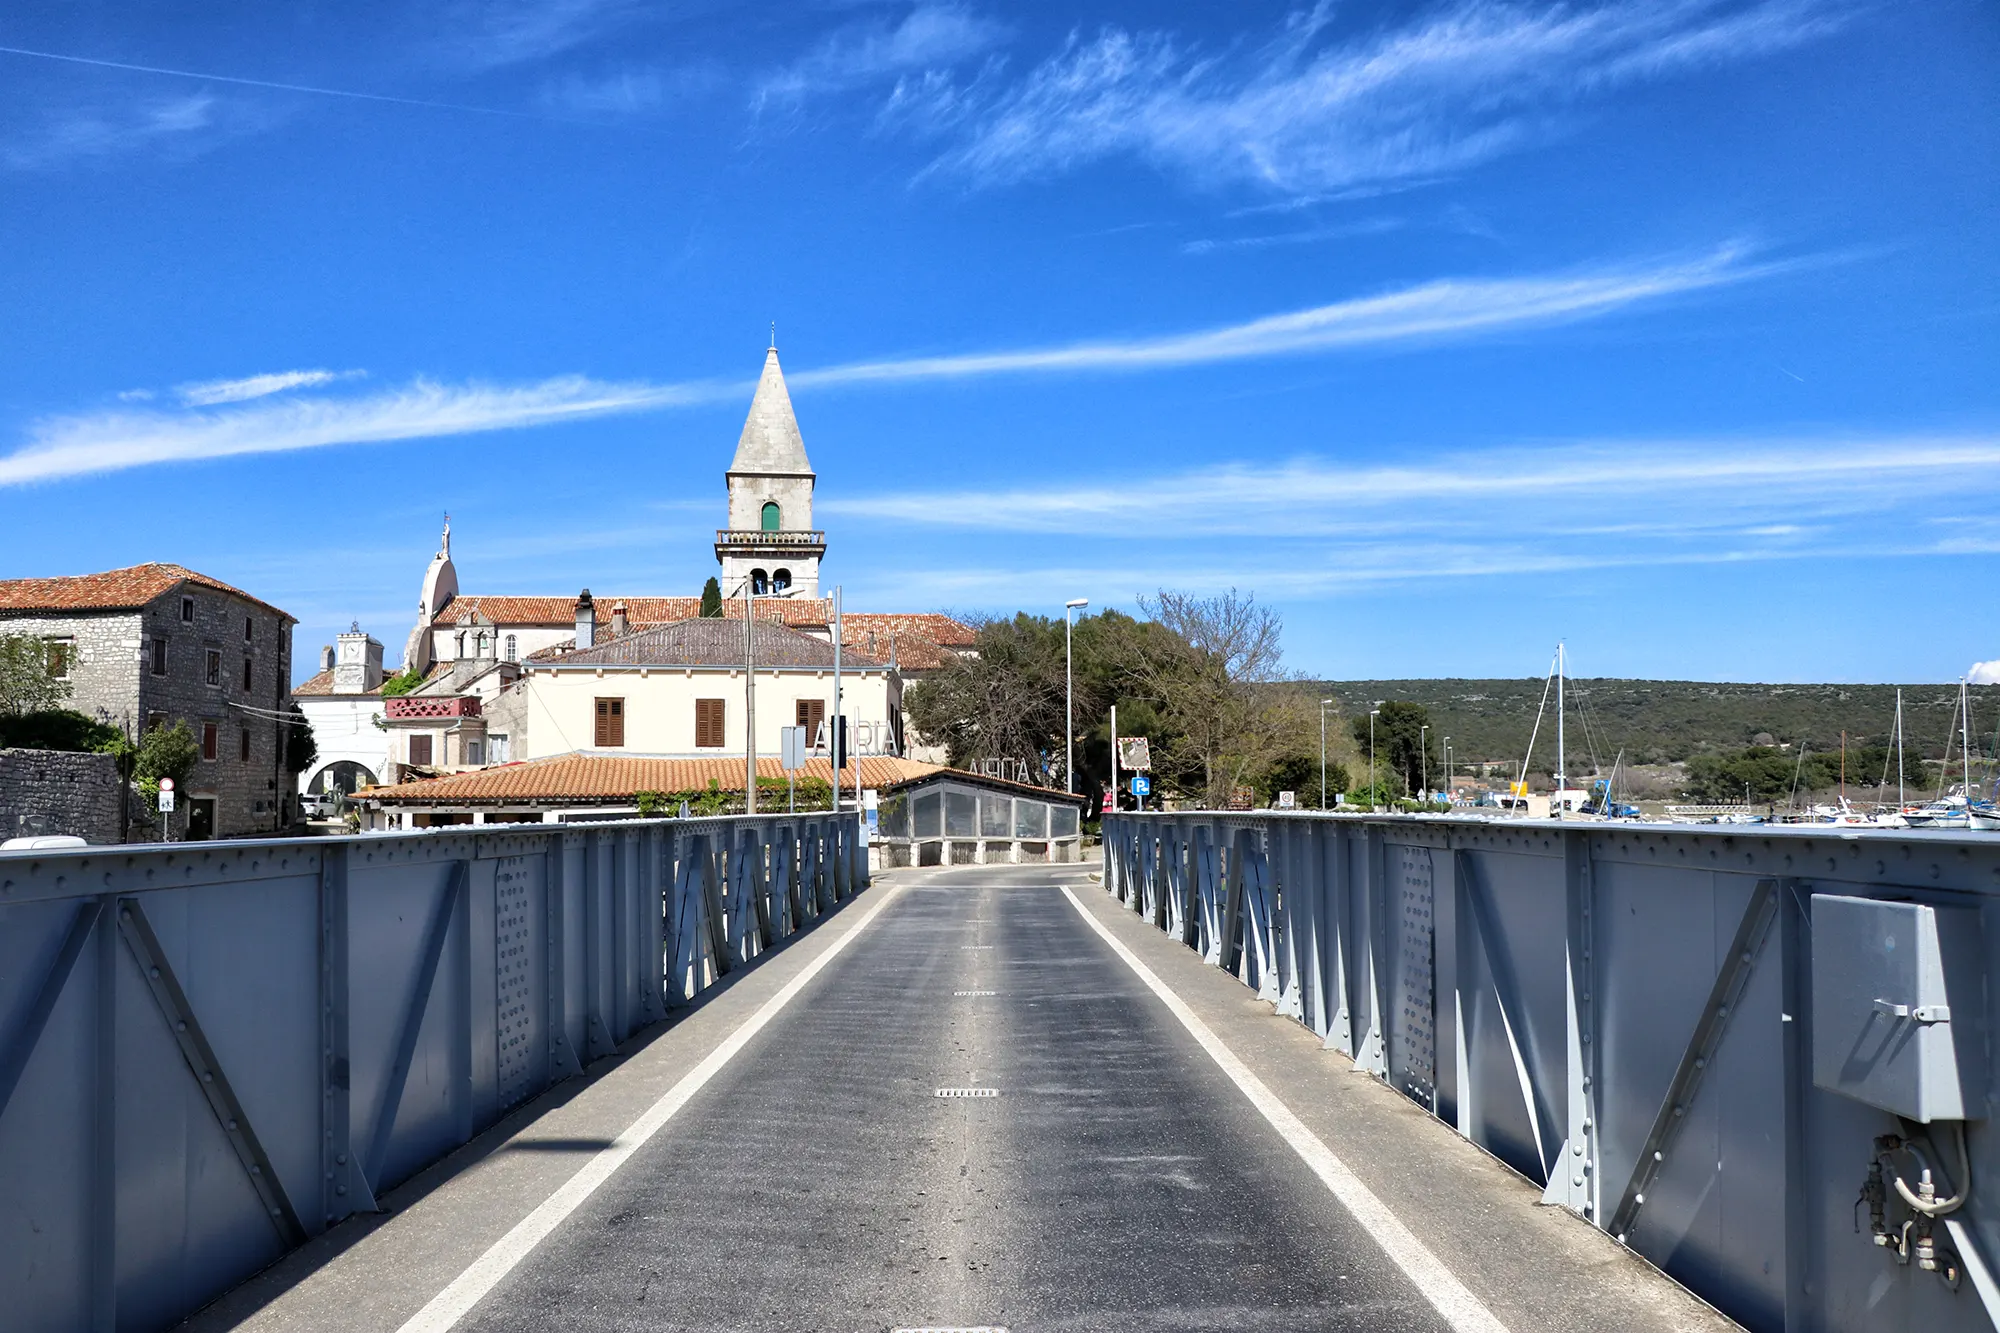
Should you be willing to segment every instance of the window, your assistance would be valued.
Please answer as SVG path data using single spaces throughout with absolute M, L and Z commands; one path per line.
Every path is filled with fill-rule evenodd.
M 779 568 L 772 573 L 772 592 L 777 593 L 784 593 L 791 587 L 792 577 L 790 570 L 783 568 Z
M 595 721 L 594 744 L 599 747 L 610 748 L 624 747 L 625 741 L 624 698 L 596 698 L 595 703 Z
M 475 656 L 482 659 L 487 656 L 488 642 L 488 635 L 483 631 L 479 631 L 475 637 Z
M 148 712 L 146 722 L 146 731 L 150 732 L 162 729 L 167 726 L 168 719 L 166 714 L 161 712 Z
M 164 637 L 156 637 L 151 642 L 151 674 L 164 677 L 168 672 L 168 643 Z
M 695 744 L 697 748 L 720 748 L 724 745 L 725 701 L 721 699 L 696 699 L 695 704 Z
M 518 661 L 518 644 L 516 635 L 510 634 L 505 637 L 505 657 L 508 662 Z
M 750 579 L 752 592 L 757 595 L 766 595 L 769 591 L 769 579 L 767 571 L 757 567 L 750 572 Z
M 489 737 L 487 761 L 492 764 L 503 764 L 508 762 L 509 750 L 509 737 L 504 734 L 497 734 Z
M 183 596 L 180 600 L 180 618 L 183 623 L 194 623 L 194 599 L 189 596 Z
M 206 761 L 215 761 L 218 757 L 219 743 L 219 725 L 214 722 L 202 722 L 201 727 L 201 758 Z
M 70 679 L 74 647 L 74 641 L 70 639 L 51 639 L 45 641 L 46 674 L 52 679 L 65 680 Z
M 253 659 L 247 655 L 243 658 L 242 687 L 243 691 L 247 693 L 253 689 Z
M 409 764 L 429 767 L 432 763 L 432 737 L 426 733 L 422 735 L 412 735 L 409 739 Z
M 827 708 L 825 699 L 798 699 L 795 706 L 795 720 L 797 725 L 806 728 L 806 742 L 808 746 L 815 745 L 826 716 Z
M 205 676 L 206 684 L 213 687 L 220 687 L 222 669 L 221 664 L 222 655 L 219 650 L 209 649 L 206 653 L 206 672 Z
M 761 516 L 761 526 L 763 531 L 772 532 L 781 530 L 781 509 L 778 503 L 768 500 L 762 507 Z
M 254 641 L 254 624 L 251 618 L 245 616 L 244 623 L 244 640 L 246 643 Z
M 464 762 L 469 766 L 478 766 L 483 764 L 483 747 L 480 741 L 467 739 L 464 743 Z
M 251 757 L 252 744 L 250 727 L 246 723 L 241 730 L 240 734 L 239 757 L 241 761 L 248 762 Z
M 976 835 L 976 799 L 973 793 L 949 790 L 945 794 L 945 836 L 970 838 Z

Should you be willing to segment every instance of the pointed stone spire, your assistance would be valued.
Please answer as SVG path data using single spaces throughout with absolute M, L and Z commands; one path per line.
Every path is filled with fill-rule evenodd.
M 770 347 L 729 472 L 769 475 L 813 475 L 806 454 L 779 363 L 776 347 Z

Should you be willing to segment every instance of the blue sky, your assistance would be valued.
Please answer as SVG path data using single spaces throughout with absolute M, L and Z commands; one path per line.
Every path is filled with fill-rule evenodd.
M 398 651 L 445 509 L 468 593 L 694 593 L 711 572 L 722 481 L 772 320 L 814 466 L 832 580 L 856 609 L 1058 610 L 1069 596 L 1122 607 L 1158 587 L 1249 590 L 1284 610 L 1290 668 L 1327 676 L 1540 675 L 1559 636 L 1581 674 L 1784 680 L 1942 680 L 1999 655 L 2000 116 L 2000 18 L 1984 0 L 1895 5 L 1782 0 L 1443 5 L 833 3 L 759 6 L 559 0 L 370 5 L 21 3 L 0 21 L 0 575 L 56 574 L 171 559 L 239 584 L 300 616 L 300 660 L 355 618 Z

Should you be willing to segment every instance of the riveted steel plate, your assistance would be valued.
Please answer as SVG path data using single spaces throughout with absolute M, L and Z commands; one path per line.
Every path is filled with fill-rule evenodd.
M 546 1060 L 537 1060 L 533 1040 L 533 974 L 534 936 L 538 914 L 531 910 L 532 871 L 529 857 L 502 858 L 496 866 L 495 929 L 497 1079 L 499 1104 L 509 1108 L 536 1091 L 538 1072 L 546 1069 Z
M 1430 848 L 1403 846 L 1392 849 L 1393 876 L 1391 890 L 1394 1039 L 1390 1053 L 1391 1081 L 1428 1108 L 1435 1109 L 1434 932 L 1434 904 L 1432 856 Z

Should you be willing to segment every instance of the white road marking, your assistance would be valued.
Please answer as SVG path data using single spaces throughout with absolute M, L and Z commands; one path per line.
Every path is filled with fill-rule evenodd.
M 583 1203 L 680 1110 L 886 908 L 899 896 L 902 886 L 892 886 L 882 899 L 853 920 L 852 925 L 613 1140 L 612 1145 L 596 1153 L 579 1171 L 496 1242 L 398 1329 L 398 1333 L 446 1333 Z
M 1457 1333 L 1509 1333 L 1504 1324 L 1451 1272 L 1351 1170 L 1240 1060 L 1188 1006 L 1087 908 L 1069 885 L 1060 888 L 1084 920 L 1160 1000 L 1271 1125 Z
M 959 997 L 990 997 L 997 996 L 997 992 L 992 990 L 956 990 L 953 995 Z

